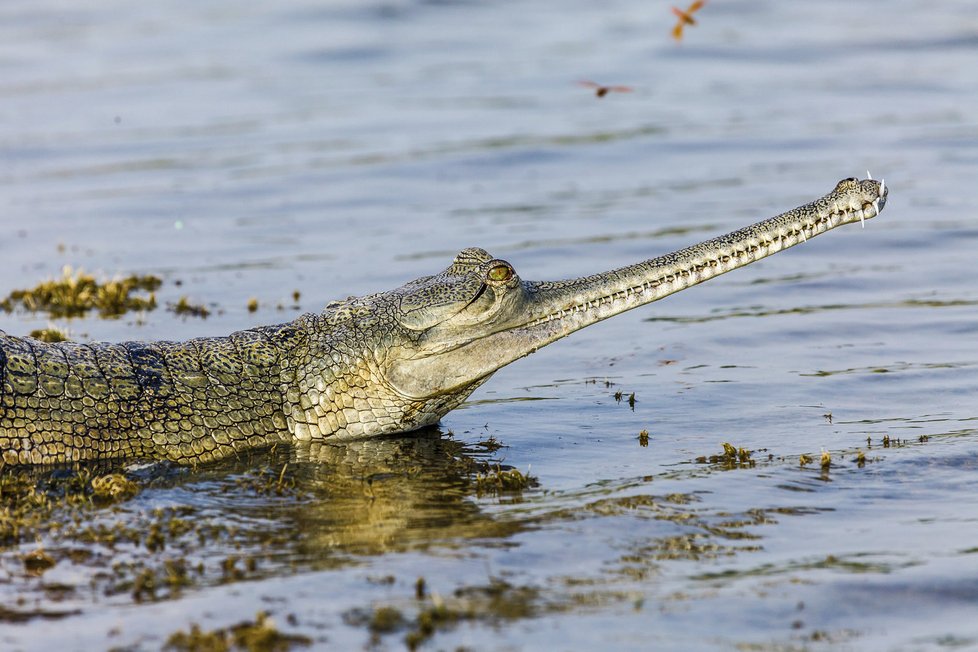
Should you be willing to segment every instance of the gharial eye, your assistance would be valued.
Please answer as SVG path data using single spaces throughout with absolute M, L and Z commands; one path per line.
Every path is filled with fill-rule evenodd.
M 490 268 L 487 274 L 488 280 L 501 283 L 508 281 L 514 276 L 514 270 L 509 264 L 501 262 Z

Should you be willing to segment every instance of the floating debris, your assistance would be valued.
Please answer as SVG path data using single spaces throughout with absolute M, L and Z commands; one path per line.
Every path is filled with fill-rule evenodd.
M 478 441 L 471 445 L 472 448 L 487 453 L 494 453 L 504 447 L 506 446 L 496 439 L 494 435 L 491 435 L 485 440 Z
M 100 281 L 81 270 L 75 271 L 69 266 L 64 266 L 61 278 L 45 281 L 31 289 L 14 290 L 4 299 L 0 301 L 0 308 L 9 313 L 19 307 L 31 312 L 45 312 L 54 317 L 78 317 L 96 309 L 102 317 L 117 317 L 130 311 L 153 310 L 157 305 L 154 292 L 163 284 L 161 278 L 151 275 L 136 275 L 104 281 Z M 148 296 L 135 296 L 134 292 L 149 292 Z
M 221 628 L 210 631 L 203 631 L 198 624 L 192 623 L 189 632 L 179 631 L 169 637 L 163 649 L 180 652 L 224 651 L 235 649 L 247 650 L 251 652 L 283 652 L 297 646 L 304 647 L 312 645 L 313 641 L 305 636 L 281 633 L 265 612 L 259 612 L 254 622 L 246 621 L 225 629 Z
M 249 313 L 253 313 L 257 311 L 259 307 L 259 303 L 257 298 L 252 297 L 248 300 L 247 305 L 247 309 Z
M 496 622 L 529 618 L 540 612 L 539 593 L 536 588 L 515 586 L 505 581 L 493 578 L 487 586 L 459 587 L 449 598 L 443 599 L 436 593 L 432 593 L 428 604 L 419 611 L 404 641 L 409 650 L 416 650 L 438 632 L 450 629 L 463 621 L 485 621 Z
M 192 304 L 186 296 L 181 296 L 177 303 L 168 304 L 168 310 L 178 315 L 198 317 L 205 319 L 210 315 L 210 310 L 205 306 L 201 304 Z
M 649 441 L 649 435 L 648 431 L 643 429 L 638 435 L 638 439 L 640 447 L 648 447 Z
M 131 595 L 135 602 L 140 603 L 146 600 L 156 600 L 157 579 L 155 573 L 149 569 L 145 569 L 134 578 Z M 195 650 L 200 649 L 221 649 L 219 648 L 190 648 Z
M 41 548 L 37 549 L 24 555 L 22 559 L 24 563 L 25 569 L 29 574 L 37 576 L 42 574 L 56 564 L 56 561 L 47 553 Z
M 44 342 L 53 343 L 67 341 L 71 341 L 67 331 L 53 326 L 49 326 L 45 328 L 32 330 L 29 335 L 33 338 Z
M 719 455 L 701 456 L 696 458 L 697 463 L 705 464 L 705 463 L 722 465 L 726 469 L 754 467 L 756 463 L 752 456 L 754 451 L 736 447 L 727 442 L 722 442 L 723 453 Z
M 823 470 L 827 470 L 831 467 L 832 461 L 831 453 L 828 451 L 823 449 L 820 456 L 820 465 Z
M 486 464 L 486 473 L 477 473 L 475 480 L 477 493 L 519 493 L 528 488 L 538 486 L 538 480 L 527 473 L 525 474 L 514 468 L 505 469 L 500 464 L 490 465 Z
M 136 483 L 130 480 L 123 475 L 118 473 L 105 475 L 92 478 L 90 482 L 93 493 L 93 497 L 110 501 L 125 500 L 134 496 L 138 493 L 139 487 Z
M 372 614 L 367 625 L 372 634 L 386 634 L 395 632 L 403 628 L 407 625 L 407 620 L 398 608 L 388 606 L 380 606 Z

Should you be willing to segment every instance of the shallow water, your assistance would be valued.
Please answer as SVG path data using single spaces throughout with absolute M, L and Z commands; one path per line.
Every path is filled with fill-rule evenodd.
M 922 649 L 978 646 L 978 509 L 973 493 L 978 461 L 978 290 L 971 271 L 978 238 L 978 76 L 978 12 L 967 2 L 709 3 L 680 45 L 671 41 L 669 6 L 624 0 L 610 3 L 310 3 L 292 0 L 253 8 L 233 2 L 93 3 L 70 9 L 45 1 L 0 10 L 0 295 L 57 275 L 65 264 L 104 275 L 150 273 L 162 275 L 161 304 L 186 296 L 214 309 L 206 320 L 179 317 L 163 309 L 113 320 L 59 321 L 77 340 L 178 339 L 285 321 L 336 298 L 388 289 L 446 266 L 457 249 L 478 245 L 511 262 L 525 279 L 556 279 L 600 271 L 683 247 L 811 200 L 868 168 L 892 189 L 884 215 L 591 328 L 504 369 L 431 433 L 340 447 L 273 451 L 210 469 L 130 468 L 141 493 L 0 552 L 0 643 L 8 649 L 158 649 L 176 630 L 225 628 L 267 610 L 281 630 L 306 636 L 319 646 L 401 648 L 412 624 L 372 632 L 366 621 L 381 607 L 395 607 L 410 621 L 438 600 L 465 617 L 440 624 L 423 644 L 432 649 L 591 649 L 598 644 L 624 649 Z M 475 480 L 488 462 L 531 472 L 538 486 L 496 494 Z M 186 582 L 137 591 L 131 579 L 147 570 L 160 580 L 179 558 L 191 569 Z M 0 312 L 0 329 L 21 335 L 49 323 L 46 315 Z M 20 556 L 42 545 L 58 563 L 39 576 L 26 572 Z M 723 441 L 753 451 L 753 466 L 715 460 Z M 597 99 L 579 79 L 634 88 Z M 146 543 L 153 528 L 166 533 L 163 549 Z M 416 578 L 425 578 L 426 598 L 416 599 Z

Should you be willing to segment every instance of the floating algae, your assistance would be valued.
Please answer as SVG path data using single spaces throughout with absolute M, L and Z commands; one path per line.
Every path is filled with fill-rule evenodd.
M 718 465 L 725 469 L 744 468 L 754 467 L 756 463 L 752 456 L 754 451 L 743 448 L 738 448 L 727 442 L 722 442 L 723 453 L 719 455 L 700 456 L 696 458 L 696 463 Z
M 178 315 L 199 317 L 205 320 L 210 314 L 210 310 L 203 304 L 192 304 L 186 296 L 183 296 L 175 303 L 168 305 L 168 310 Z
M 536 478 L 527 473 L 525 474 L 514 468 L 506 468 L 499 464 L 485 466 L 485 473 L 477 473 L 475 479 L 475 485 L 478 494 L 520 493 L 525 489 L 535 487 L 539 484 Z
M 193 624 L 189 632 L 178 631 L 169 637 L 164 649 L 182 652 L 244 650 L 251 652 L 281 652 L 298 647 L 306 647 L 312 644 L 312 640 L 304 636 L 281 633 L 265 612 L 259 612 L 254 622 L 246 621 L 225 629 L 218 629 L 211 631 L 202 631 L 198 624 Z
M 154 292 L 159 288 L 162 282 L 160 278 L 152 275 L 131 275 L 127 277 L 101 281 L 81 270 L 74 271 L 70 266 L 64 266 L 60 278 L 45 281 L 31 289 L 14 290 L 0 302 L 0 309 L 10 312 L 20 307 L 31 312 L 45 312 L 54 317 L 80 317 L 95 309 L 103 317 L 117 317 L 130 311 L 153 310 L 157 305 Z M 138 296 L 135 292 L 149 292 L 148 296 Z
M 30 332 L 30 336 L 40 341 L 51 343 L 61 342 L 70 340 L 68 333 L 64 330 L 53 326 L 49 326 L 42 329 L 35 329 Z

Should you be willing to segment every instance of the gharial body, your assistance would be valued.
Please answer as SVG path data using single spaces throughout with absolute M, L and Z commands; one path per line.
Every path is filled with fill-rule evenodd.
M 201 463 L 231 455 L 236 451 L 282 441 L 357 438 L 407 431 L 436 423 L 498 369 L 585 326 L 658 299 L 797 244 L 837 226 L 874 217 L 883 208 L 888 192 L 882 182 L 849 178 L 820 199 L 773 218 L 677 252 L 604 273 L 560 282 L 521 281 L 510 264 L 476 248 L 462 250 L 447 269 L 390 291 L 328 304 L 320 314 L 305 314 L 286 324 L 244 330 L 225 337 L 199 338 L 183 342 L 45 343 L 0 332 L 0 456 L 6 464 L 49 464 L 96 458 L 163 458 L 185 463 Z

